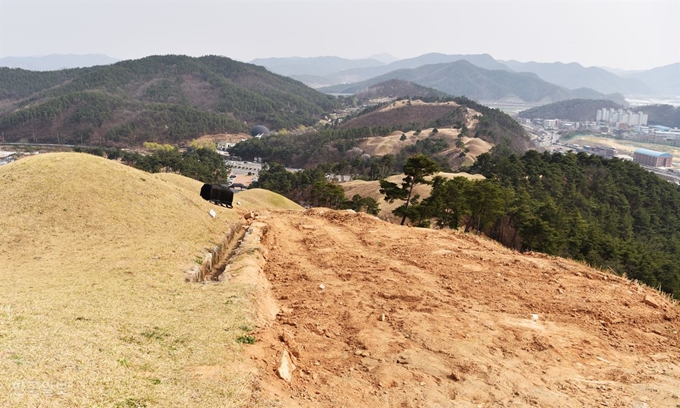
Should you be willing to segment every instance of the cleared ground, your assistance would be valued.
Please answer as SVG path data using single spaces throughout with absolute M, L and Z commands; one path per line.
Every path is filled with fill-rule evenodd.
M 590 135 L 592 136 L 578 136 L 567 140 L 566 143 L 575 143 L 581 145 L 594 145 L 613 148 L 617 149 L 618 153 L 633 156 L 634 151 L 640 148 L 644 148 L 657 151 L 671 153 L 673 156 L 673 162 L 676 166 L 680 166 L 680 148 L 677 147 L 647 143 L 618 139 L 608 138 Z
M 314 209 L 306 211 L 263 213 L 257 220 L 269 228 L 262 241 L 267 261 L 263 268 L 280 311 L 270 326 L 255 333 L 258 343 L 245 349 L 260 372 L 260 406 L 341 407 L 676 407 L 680 402 L 680 348 L 678 308 L 651 289 L 568 260 L 537 254 L 520 255 L 486 239 L 453 231 L 399 227 L 363 214 Z M 277 371 L 285 349 L 296 366 L 289 383 L 279 378 Z

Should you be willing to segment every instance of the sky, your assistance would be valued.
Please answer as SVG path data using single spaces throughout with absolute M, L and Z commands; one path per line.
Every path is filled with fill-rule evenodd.
M 348 58 L 362 58 L 381 53 L 388 53 L 398 58 L 407 58 L 431 52 L 451 54 L 476 54 L 487 53 L 500 60 L 551 62 L 578 62 L 585 66 L 603 66 L 631 70 L 648 69 L 680 61 L 680 0 L 422 0 L 308 0 L 304 1 L 276 0 L 0 0 L 0 56 L 38 56 L 52 54 L 103 54 L 120 59 L 134 59 L 157 54 L 222 55 L 241 61 L 249 61 L 255 58 L 300 56 L 305 57 L 332 55 Z

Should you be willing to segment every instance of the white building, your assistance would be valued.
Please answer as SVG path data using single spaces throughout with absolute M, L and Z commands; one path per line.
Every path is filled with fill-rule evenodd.
M 603 122 L 616 125 L 623 124 L 634 127 L 637 126 L 643 126 L 647 125 L 648 116 L 642 112 L 634 112 L 630 110 L 618 109 L 619 110 L 612 109 L 601 109 L 596 112 L 596 120 L 599 122 Z

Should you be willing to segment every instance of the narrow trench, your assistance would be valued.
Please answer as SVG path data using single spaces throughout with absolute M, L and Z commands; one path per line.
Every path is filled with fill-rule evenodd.
M 186 282 L 199 283 L 215 282 L 220 280 L 220 277 L 225 270 L 235 252 L 246 233 L 242 223 L 239 223 L 231 226 L 219 245 L 209 249 L 204 256 L 200 266 L 186 271 Z
M 203 281 L 219 281 L 222 274 L 226 268 L 243 238 L 247 230 L 243 228 L 242 229 L 239 224 L 238 233 L 232 234 L 231 238 L 224 241 L 220 251 L 209 271 L 205 273 Z

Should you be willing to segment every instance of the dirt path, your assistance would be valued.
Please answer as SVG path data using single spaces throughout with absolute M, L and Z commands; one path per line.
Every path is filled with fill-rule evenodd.
M 492 242 L 456 232 L 399 227 L 363 214 L 314 209 L 303 212 L 270 212 L 257 218 L 270 228 L 261 242 L 267 249 L 265 271 L 280 312 L 270 326 L 255 333 L 259 343 L 247 349 L 260 372 L 259 406 L 370 407 L 483 407 L 516 406 L 576 407 L 593 406 L 626 407 L 677 407 L 680 403 L 679 310 L 656 292 L 615 276 L 605 274 L 570 261 L 540 255 L 519 255 Z M 295 366 L 290 384 L 276 374 L 284 348 L 292 354 Z

